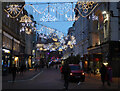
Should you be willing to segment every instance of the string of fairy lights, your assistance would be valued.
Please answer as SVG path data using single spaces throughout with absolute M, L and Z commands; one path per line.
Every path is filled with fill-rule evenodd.
M 37 45 L 37 49 L 41 51 L 48 51 L 46 50 L 55 51 L 56 50 L 61 51 L 66 50 L 69 46 L 69 48 L 73 48 L 74 46 L 75 44 L 76 46 L 76 40 L 74 36 L 66 35 L 68 36 L 64 36 L 66 37 L 60 39 L 57 37 L 48 38 L 49 40 L 49 41 L 48 42 L 46 38 L 45 38 L 47 42 L 48 43 L 42 44 L 44 43 L 38 43 Z M 39 36 L 41 36 L 44 34 L 39 34 Z M 52 41 L 51 43 L 50 39 L 52 39 Z M 57 35 L 56 34 L 56 36 L 57 36 Z M 44 37 L 42 37 L 42 38 L 43 38 Z
M 74 36 L 69 35 L 65 36 L 65 34 L 60 31 L 57 30 L 43 25 L 42 24 L 38 24 L 43 27 L 40 28 L 42 29 L 38 31 L 39 37 L 39 38 L 44 39 L 43 42 L 44 40 L 44 44 L 42 43 L 38 43 L 37 45 L 37 49 L 41 51 L 48 51 L 46 50 L 55 51 L 56 50 L 61 51 L 66 50 L 69 46 L 69 48 L 73 48 L 74 46 L 75 44 L 76 46 L 76 40 Z M 45 32 L 42 32 L 43 31 Z
M 3 10 L 7 13 L 7 17 L 13 18 L 14 19 L 18 17 L 21 13 L 23 14 L 25 7 L 29 6 L 30 7 L 33 9 L 33 13 L 41 15 L 39 21 L 44 22 L 54 22 L 58 21 L 58 17 L 60 20 L 62 15 L 62 17 L 64 16 L 63 20 L 66 21 L 77 21 L 80 17 L 85 17 L 89 16 L 98 5 L 98 3 L 93 1 L 85 1 L 87 2 L 82 1 L 78 1 L 77 3 L 72 2 L 68 3 L 46 3 L 44 5 L 46 4 L 46 8 L 45 6 L 44 10 L 40 8 L 39 7 L 41 3 L 33 4 L 25 4 L 22 6 L 23 5 L 13 4 L 9 5 Z M 35 25 L 34 21 L 32 21 L 31 17 L 25 14 L 20 18 L 19 22 L 22 24 L 22 29 L 21 27 L 20 32 L 24 31 L 28 34 L 31 34 L 33 30 L 34 31 L 37 31 L 39 33 L 39 37 L 49 41 L 47 44 L 37 44 L 37 46 L 38 50 L 45 51 L 49 50 L 52 51 L 59 50 L 57 51 L 62 51 L 67 49 L 68 47 L 73 48 L 76 44 L 76 40 L 74 36 L 69 35 L 65 36 L 63 33 L 55 29 L 36 23 L 39 25 L 41 25 L 41 28 L 39 29 L 36 28 Z M 79 14 L 80 15 L 76 17 L 75 14 L 75 12 L 78 12 Z M 50 38 L 53 41 L 51 42 L 50 42 Z M 36 7 L 37 5 L 37 9 Z
M 72 17 L 72 15 L 69 17 L 67 15 L 67 14 L 69 11 L 74 12 L 76 9 L 82 17 L 86 17 L 91 14 L 91 13 L 98 5 L 98 3 L 93 1 L 85 1 L 87 2 L 82 1 L 78 1 L 77 4 L 76 3 L 72 2 L 73 3 L 67 3 L 57 6 L 59 5 L 55 3 L 55 4 L 46 3 L 48 4 L 46 8 L 42 11 L 40 13 L 40 9 L 38 10 L 35 8 L 33 4 L 26 4 L 23 6 L 15 4 L 7 6 L 6 7 L 8 8 L 3 10 L 8 14 L 10 18 L 17 18 L 26 6 L 28 6 L 32 7 L 34 12 L 36 12 L 41 15 L 44 14 L 45 14 L 46 11 L 48 11 L 48 14 L 46 15 L 48 19 L 48 21 L 51 15 L 50 14 L 50 10 L 49 10 L 51 7 L 51 12 L 56 12 L 54 13 L 58 14 L 62 16 L 65 15 L 65 18 L 69 18 L 71 17 L 74 18 L 75 18 L 74 16 Z M 55 15 L 53 21 L 55 21 L 55 17 L 56 19 Z M 44 21 L 44 20 L 45 19 L 41 19 L 39 20 L 43 20 L 42 22 Z M 73 7 L 69 7 L 67 7 L 71 5 Z M 69 22 L 71 20 L 69 19 L 68 19 Z M 76 19 L 70 19 L 73 20 L 73 21 Z M 40 4 L 39 2 L 38 6 Z M 63 7 L 62 5 L 63 5 L 65 6 Z M 60 10 L 61 12 L 61 13 L 59 12 Z M 76 6 L 75 5 L 73 4 L 76 4 Z M 73 6 L 75 6 L 74 8 Z M 60 8 L 61 6 L 62 8 Z

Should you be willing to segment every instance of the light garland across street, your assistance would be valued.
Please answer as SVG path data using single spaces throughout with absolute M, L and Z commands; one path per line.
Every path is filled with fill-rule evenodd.
M 33 13 L 36 14 L 36 13 L 40 15 L 39 20 L 42 22 L 55 22 L 61 20 L 61 15 L 63 18 L 64 16 L 63 21 L 77 21 L 80 17 L 85 17 L 89 16 L 98 5 L 98 3 L 93 1 L 78 1 L 77 3 L 73 2 L 61 3 L 43 3 L 47 5 L 48 6 L 45 6 L 43 10 L 40 8 L 39 7 L 41 3 L 35 4 L 37 5 L 31 4 L 26 4 L 22 6 L 23 5 L 13 4 L 12 4 L 8 6 L 7 5 L 5 9 L 4 7 L 4 11 L 7 13 L 7 17 L 13 18 L 13 19 L 18 17 L 21 13 L 23 14 L 25 7 L 29 6 L 29 7 L 33 9 Z M 51 39 L 52 42 L 44 44 L 37 44 L 37 46 L 38 50 L 43 51 L 48 51 L 46 50 L 54 51 L 56 50 L 61 51 L 66 50 L 69 46 L 69 48 L 73 48 L 76 44 L 76 40 L 74 36 L 70 36 L 70 35 L 65 36 L 62 32 L 57 31 L 56 29 L 50 28 L 41 24 L 41 29 L 37 29 L 34 23 L 28 15 L 23 15 L 19 21 L 22 25 L 22 29 L 21 27 L 20 32 L 25 31 L 27 34 L 31 34 L 34 30 L 35 31 L 39 33 L 39 38 L 42 38 L 46 40 Z M 75 13 L 76 12 L 78 12 L 78 16 L 76 18 Z M 35 7 L 38 6 L 38 8 Z M 39 25 L 38 22 L 37 24 Z
M 57 15 L 64 16 L 66 17 L 64 18 L 67 18 L 67 21 L 73 21 L 78 19 L 78 16 L 77 18 L 72 14 L 74 14 L 74 10 L 77 10 L 82 17 L 86 17 L 91 14 L 93 10 L 97 7 L 98 3 L 93 1 L 85 1 L 87 2 L 83 1 L 78 1 L 77 4 L 75 3 L 73 2 L 70 2 L 61 4 L 57 4 L 45 3 L 48 4 L 46 8 L 42 11 L 40 13 L 40 8 L 38 11 L 34 6 L 34 4 L 25 4 L 25 5 L 21 7 L 20 5 L 14 4 L 8 6 L 6 7 L 8 8 L 3 10 L 11 17 L 9 18 L 16 18 L 21 14 L 19 13 L 23 12 L 23 9 L 28 6 L 32 7 L 34 10 L 34 12 L 36 12 L 41 15 L 43 14 L 47 16 L 44 16 L 39 20 L 44 21 L 49 21 L 49 19 L 51 16 L 52 18 L 50 20 L 50 21 L 54 21 L 58 20 L 57 17 L 54 16 L 52 17 L 53 16 L 49 13 L 51 12 Z M 70 14 L 69 12 L 73 12 L 71 14 L 72 15 L 68 17 L 69 16 L 66 16 Z M 48 11 L 47 13 L 49 14 L 44 14 L 47 10 Z M 77 7 L 73 7 L 75 6 L 75 4 L 78 6 Z M 51 7 L 51 11 L 49 10 Z M 64 9 L 63 7 L 64 5 Z M 69 14 L 67 14 L 68 12 Z M 40 3 L 39 4 L 40 6 Z

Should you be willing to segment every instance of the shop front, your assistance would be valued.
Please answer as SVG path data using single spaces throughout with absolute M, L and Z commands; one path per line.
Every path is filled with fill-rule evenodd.
M 32 66 L 32 56 L 29 56 L 28 61 L 28 68 L 31 68 Z
M 12 57 L 13 61 L 12 59 L 12 68 L 14 63 L 16 67 L 19 68 L 20 64 L 19 66 L 20 55 L 19 57 L 19 52 L 14 50 L 13 49 Z
M 33 64 L 32 66 L 32 58 L 33 56 L 29 54 L 25 54 L 25 61 L 23 65 L 25 65 L 27 69 L 32 68 Z
M 90 54 L 90 60 L 89 67 L 93 70 L 91 71 L 95 74 L 99 74 L 100 72 L 100 70 L 102 62 L 102 56 L 103 55 L 99 54 L 95 53 L 97 54 Z
M 88 54 L 84 54 L 82 58 L 81 58 L 84 70 L 85 71 L 89 70 L 88 69 Z
M 13 67 L 13 64 L 15 64 L 15 66 L 19 68 L 19 55 L 17 55 L 18 53 L 16 54 L 16 52 L 12 53 L 12 51 L 8 49 L 4 48 L 2 49 L 2 69 L 3 69 L 3 75 L 11 72 L 11 67 Z M 16 55 L 15 54 L 16 54 Z
M 14 63 L 17 68 L 19 67 L 19 57 L 18 56 L 14 56 L 14 58 L 13 65 Z
M 3 75 L 7 74 L 9 71 L 10 63 L 11 51 L 8 49 L 3 48 L 2 51 L 2 67 Z
M 101 65 L 103 62 L 103 55 L 102 57 L 103 54 L 101 50 L 101 47 L 99 46 L 97 47 L 89 48 L 88 50 L 89 54 L 88 59 L 88 64 L 91 69 L 92 73 L 97 74 L 101 73 L 100 72 Z
M 94 47 L 88 48 L 89 56 L 89 63 L 91 64 L 89 64 L 91 68 L 93 71 L 94 72 L 95 72 L 99 73 L 99 69 L 100 69 L 102 63 L 107 66 L 111 66 L 112 67 L 113 75 L 114 76 L 116 77 L 117 75 L 117 77 L 120 76 L 120 72 L 117 70 L 120 69 L 120 65 L 119 67 L 120 63 L 120 56 L 119 58 L 120 54 L 120 50 L 119 45 L 120 47 L 120 42 L 114 41 L 110 41 L 105 43 L 104 43 L 96 47 Z

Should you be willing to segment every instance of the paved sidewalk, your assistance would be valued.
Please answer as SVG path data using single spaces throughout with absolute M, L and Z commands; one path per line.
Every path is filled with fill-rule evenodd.
M 100 74 L 94 75 L 95 74 L 91 74 L 91 77 L 95 78 L 93 79 L 101 80 L 101 78 Z M 120 82 L 120 77 L 112 77 L 112 82 Z M 87 75 L 88 75 L 88 74 L 87 73 Z
M 27 71 L 23 72 L 23 76 L 22 73 L 21 75 L 19 71 L 16 75 L 16 80 L 15 78 L 16 82 L 18 80 L 26 80 L 30 79 L 42 71 L 42 69 L 35 70 L 33 69 L 28 69 L 30 70 L 25 70 Z M 8 82 L 12 81 L 12 74 L 11 73 L 5 76 L 2 76 L 2 82 L 5 83 L 3 82 Z
M 115 86 L 119 88 L 120 90 L 120 77 L 113 77 L 112 80 L 111 84 L 113 85 L 111 86 Z M 86 72 L 86 75 L 88 78 L 98 81 L 96 80 L 101 81 L 101 77 L 100 74 L 94 75 L 95 74 L 88 75 Z

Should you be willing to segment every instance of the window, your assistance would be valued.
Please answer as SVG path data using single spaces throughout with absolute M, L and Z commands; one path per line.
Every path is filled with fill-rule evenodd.
M 70 69 L 73 70 L 80 70 L 80 66 L 70 66 Z

